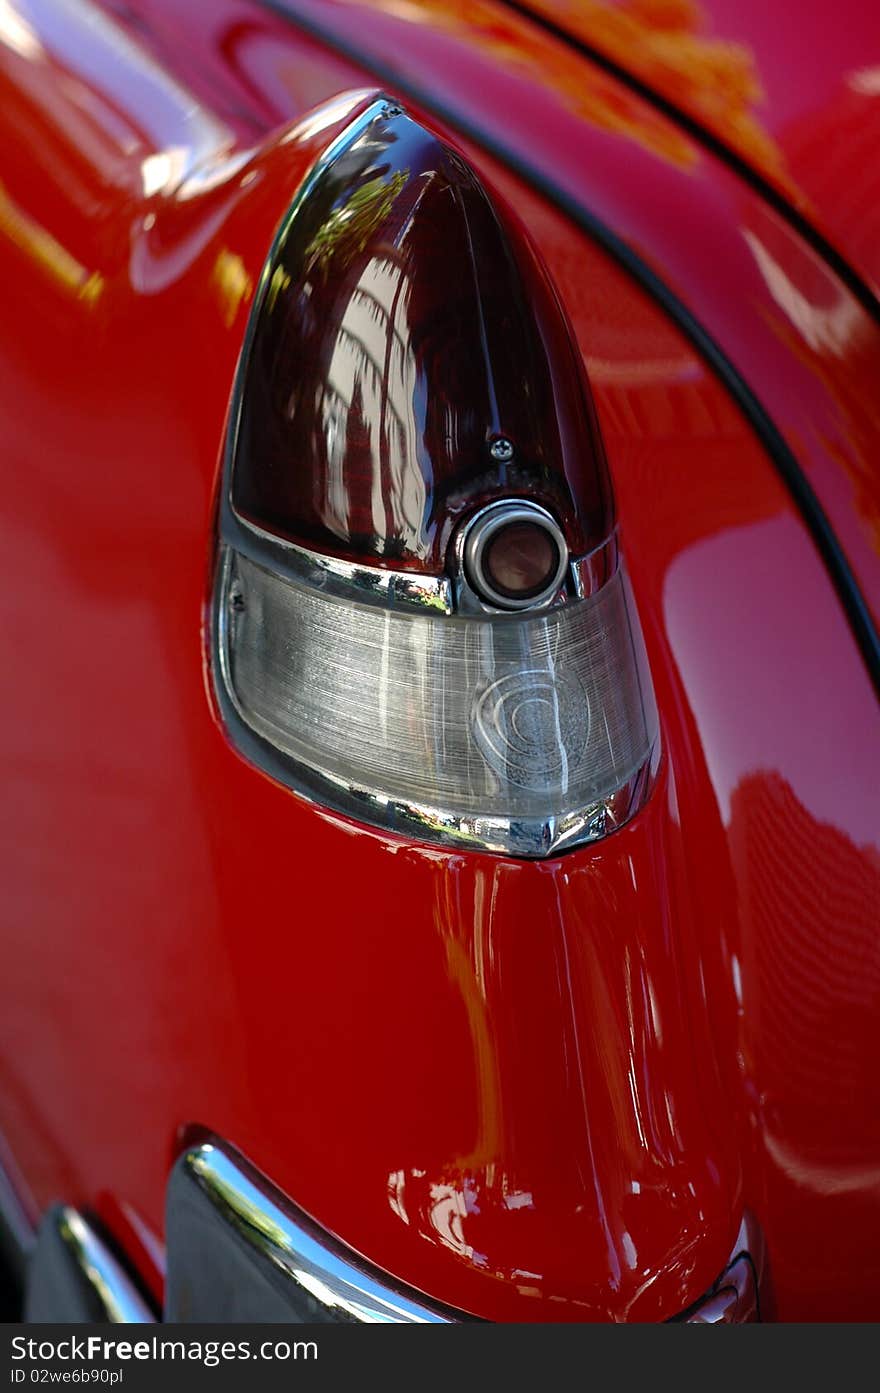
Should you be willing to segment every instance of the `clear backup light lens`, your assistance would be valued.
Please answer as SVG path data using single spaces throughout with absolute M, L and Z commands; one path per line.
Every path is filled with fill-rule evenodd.
M 238 739 L 255 761 L 305 794 L 359 819 L 426 838 L 523 856 L 547 855 L 604 835 L 629 817 L 643 798 L 657 736 L 657 721 L 642 643 L 626 581 L 619 569 L 593 596 L 538 613 L 497 619 L 405 612 L 341 598 L 267 569 L 227 547 L 222 558 L 215 628 L 220 698 L 228 720 L 240 723 Z

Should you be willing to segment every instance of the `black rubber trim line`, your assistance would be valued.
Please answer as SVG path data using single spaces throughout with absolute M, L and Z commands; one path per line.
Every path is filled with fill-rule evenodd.
M 614 78 L 667 117 L 728 165 L 788 222 L 802 239 L 818 253 L 870 315 L 880 323 L 880 301 L 874 291 L 846 259 L 800 211 L 754 166 L 721 137 L 598 48 L 594 48 L 587 40 L 572 34 L 554 20 L 518 0 L 499 0 L 504 6 L 578 53 Z
M 300 14 L 288 0 L 259 0 L 260 4 L 388 84 L 394 95 L 407 96 L 454 128 L 532 187 L 612 255 L 670 316 L 723 383 L 766 450 L 795 503 L 825 565 L 875 689 L 880 698 L 880 636 L 846 556 L 816 494 L 789 447 L 757 397 L 701 323 L 633 249 L 581 203 L 521 154 L 464 117 L 435 93 L 403 75 L 392 60 L 378 58 L 335 33 L 333 28 Z

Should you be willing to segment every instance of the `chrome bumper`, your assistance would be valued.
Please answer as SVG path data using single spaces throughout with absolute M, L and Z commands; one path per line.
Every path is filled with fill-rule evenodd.
M 263 1179 L 242 1157 L 212 1140 L 187 1149 L 176 1161 L 169 1184 L 167 1204 L 168 1266 L 165 1319 L 169 1321 L 241 1321 L 393 1323 L 446 1323 L 464 1319 L 460 1314 L 441 1308 L 416 1292 L 393 1284 L 324 1232 Z
M 229 1146 L 214 1137 L 187 1148 L 173 1166 L 167 1193 L 167 1274 L 164 1319 L 169 1322 L 390 1323 L 457 1323 L 475 1318 L 443 1306 L 383 1274 L 322 1229 Z M 27 1261 L 26 1321 L 145 1322 L 154 1318 L 138 1289 L 89 1220 L 70 1207 L 58 1205 L 47 1213 Z M 685 1323 L 736 1324 L 760 1320 L 760 1290 L 764 1260 L 762 1236 L 756 1222 L 746 1216 L 724 1271 L 706 1295 L 674 1320 Z

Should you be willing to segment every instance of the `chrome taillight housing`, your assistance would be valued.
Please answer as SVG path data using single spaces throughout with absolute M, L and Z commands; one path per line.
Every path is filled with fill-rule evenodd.
M 234 742 L 255 764 L 310 798 L 371 824 L 440 842 L 526 857 L 545 856 L 605 835 L 630 817 L 646 795 L 658 752 L 657 716 L 635 606 L 620 562 L 610 482 L 589 391 L 560 302 L 524 233 L 504 219 L 463 158 L 390 103 L 376 102 L 356 120 L 313 170 L 282 226 L 263 274 L 239 368 L 224 476 L 212 630 L 213 666 L 219 705 Z

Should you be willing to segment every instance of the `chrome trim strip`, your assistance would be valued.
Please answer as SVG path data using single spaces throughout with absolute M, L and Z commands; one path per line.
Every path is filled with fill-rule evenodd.
M 24 1315 L 25 1322 L 64 1322 L 153 1323 L 154 1316 L 121 1265 L 86 1219 L 71 1206 L 57 1206 L 47 1213 L 40 1228 L 27 1276 Z
M 502 499 L 479 512 L 460 533 L 453 545 L 460 575 L 456 585 L 447 575 L 435 576 L 356 563 L 314 551 L 299 544 L 277 537 L 233 512 L 230 503 L 221 527 L 221 540 L 257 563 L 278 570 L 294 581 L 346 601 L 369 604 L 400 611 L 437 615 L 473 614 L 488 615 L 499 620 L 518 618 L 560 604 L 589 598 L 617 573 L 620 557 L 617 531 L 584 557 L 565 559 L 560 566 L 559 578 L 551 600 L 530 600 L 519 607 L 503 610 L 483 603 L 466 581 L 463 562 L 463 548 L 472 524 L 490 510 L 519 504 L 518 498 Z
M 580 558 L 572 559 L 570 566 L 571 585 L 576 599 L 588 599 L 613 577 L 618 568 L 620 561 L 618 534 L 616 528 L 612 535 L 591 552 Z
M 169 1182 L 167 1220 L 168 1264 L 166 1321 L 265 1320 L 344 1323 L 454 1323 L 467 1317 L 441 1308 L 373 1268 L 352 1251 L 323 1231 L 241 1156 L 215 1138 L 190 1147 L 177 1159 Z
M 450 615 L 454 612 L 453 588 L 447 577 L 400 571 L 355 563 L 313 551 L 298 544 L 278 538 L 233 512 L 236 528 L 224 527 L 222 536 L 259 564 L 280 568 L 290 579 L 344 600 L 419 613 Z

